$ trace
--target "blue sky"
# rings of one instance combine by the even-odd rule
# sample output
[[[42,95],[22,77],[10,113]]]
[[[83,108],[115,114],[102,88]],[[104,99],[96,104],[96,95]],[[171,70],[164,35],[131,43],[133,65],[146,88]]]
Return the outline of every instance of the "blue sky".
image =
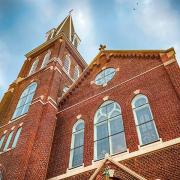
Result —
[[[69,10],[74,9],[73,14],[73,18],[76,31],[82,40],[79,50],[88,64],[98,52],[99,44],[106,44],[107,49],[166,49],[172,47],[174,47],[177,53],[177,59],[180,65],[180,0],[17,0],[0,0],[0,99],[7,89],[9,84],[15,80],[20,69],[25,59],[24,53],[25,54],[45,41],[45,33],[50,29],[57,26],[68,14]]]

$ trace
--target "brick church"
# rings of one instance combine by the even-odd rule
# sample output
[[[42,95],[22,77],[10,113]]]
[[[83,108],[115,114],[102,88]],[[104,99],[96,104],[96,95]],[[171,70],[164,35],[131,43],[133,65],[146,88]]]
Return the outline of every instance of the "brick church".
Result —
[[[47,32],[45,42],[26,54],[26,59],[15,81],[9,87],[1,101],[0,108],[0,180],[42,180],[46,179],[53,180],[128,180],[180,180],[180,70],[176,60],[174,49],[160,50],[106,50],[105,46],[101,45],[98,53],[88,66],[77,49],[80,43],[80,39],[75,30],[70,13],[58,27]]]

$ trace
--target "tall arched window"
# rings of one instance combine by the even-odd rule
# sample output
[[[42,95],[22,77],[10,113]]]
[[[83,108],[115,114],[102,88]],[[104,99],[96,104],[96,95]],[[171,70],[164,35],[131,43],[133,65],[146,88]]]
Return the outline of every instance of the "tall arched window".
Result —
[[[39,59],[38,61],[38,58],[37,58],[32,65],[30,70],[28,76],[34,73],[37,67]]]
[[[95,114],[94,123],[94,159],[97,160],[104,158],[104,157],[106,153],[111,154],[115,154],[120,153],[126,151],[126,145],[124,129],[122,117],[121,109],[118,103],[115,102],[111,100],[108,100],[103,103],[96,112]]]
[[[64,69],[65,69],[68,74],[70,70],[70,66],[71,62],[70,59],[68,55],[66,55],[64,62]]]
[[[29,107],[33,98],[37,85],[38,84],[34,82],[32,83],[25,89],[21,95],[21,96],[16,107],[16,109],[12,117],[12,119],[14,119],[28,112]]]
[[[75,66],[74,71],[73,79],[76,80],[78,79],[79,75],[79,70],[78,66]]]
[[[20,134],[22,130],[22,127],[19,127],[14,138],[13,145],[12,143],[12,148],[15,148],[17,144]]]
[[[41,68],[45,67],[48,63],[50,59],[51,51],[49,50],[45,56],[41,66]]]
[[[8,148],[12,138],[14,131],[15,130],[11,131],[9,135],[5,145],[3,151],[7,151]]]
[[[140,94],[136,96],[135,97],[132,101],[132,105],[133,111],[134,116],[137,129],[139,141],[140,141],[140,145],[143,145],[151,143],[155,141],[159,140],[159,138],[155,123],[153,119],[153,117],[149,103],[147,97],[141,94]]]
[[[5,134],[3,135],[2,136],[0,142],[0,152],[5,138],[6,136],[6,134]]]
[[[78,120],[74,126],[73,129],[72,136],[71,147],[70,158],[69,167],[72,168],[80,166],[83,164],[83,157],[84,141],[84,121],[82,120]]]

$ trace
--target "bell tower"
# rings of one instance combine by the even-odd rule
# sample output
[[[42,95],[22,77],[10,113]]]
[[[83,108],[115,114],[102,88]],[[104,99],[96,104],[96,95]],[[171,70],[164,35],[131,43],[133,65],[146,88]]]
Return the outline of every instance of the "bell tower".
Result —
[[[56,115],[59,110],[58,101],[76,81],[87,65],[77,49],[80,43],[80,39],[76,33],[74,27],[71,13],[68,15],[57,28],[53,28],[46,33],[46,41],[25,55],[26,59],[17,78],[9,87],[8,91],[5,93],[0,105],[0,170],[2,177],[9,179],[45,179],[52,143],[54,131],[56,124]]]

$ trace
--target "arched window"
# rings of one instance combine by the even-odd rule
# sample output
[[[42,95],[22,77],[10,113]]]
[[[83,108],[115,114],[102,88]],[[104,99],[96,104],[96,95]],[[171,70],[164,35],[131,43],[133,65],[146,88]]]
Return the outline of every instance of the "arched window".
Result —
[[[64,69],[65,69],[68,74],[70,70],[70,66],[71,62],[70,59],[68,55],[66,55],[64,62]]]
[[[12,138],[14,131],[15,130],[11,131],[9,135],[5,145],[3,151],[7,151],[8,148]]]
[[[25,89],[21,95],[21,96],[16,107],[16,109],[12,117],[12,119],[14,119],[28,112],[29,107],[33,98],[37,85],[38,84],[34,82],[32,83]]]
[[[94,123],[94,159],[97,160],[104,158],[104,157],[106,153],[111,154],[115,154],[120,153],[126,151],[126,146],[124,129],[122,117],[121,109],[118,103],[115,102],[111,100],[108,100],[103,103],[96,112],[95,114]]]
[[[149,103],[147,97],[141,94],[140,94],[136,96],[135,97],[132,101],[132,105],[133,111],[134,116],[137,129],[139,139],[140,143],[140,145],[143,145],[151,143],[155,141],[159,140],[159,138],[155,123],[153,119],[153,117]]]
[[[73,79],[76,80],[78,79],[79,75],[79,70],[78,66],[75,66],[74,71]]]
[[[45,67],[48,63],[50,58],[51,53],[50,49],[45,56],[41,66],[41,68]]]
[[[74,126],[73,128],[72,137],[71,145],[70,160],[69,167],[72,168],[80,166],[83,164],[83,157],[84,141],[84,121],[82,120],[78,120]]]
[[[18,128],[18,129],[14,138],[13,145],[12,143],[12,148],[15,148],[17,144],[20,134],[22,130],[22,127]]]
[[[35,73],[36,67],[37,69],[38,61],[39,61],[38,58],[37,58],[32,65],[30,70],[28,76],[34,73]]]
[[[0,153],[1,151],[1,150],[4,140],[6,136],[6,134],[5,134],[3,135],[2,136],[0,142]]]

